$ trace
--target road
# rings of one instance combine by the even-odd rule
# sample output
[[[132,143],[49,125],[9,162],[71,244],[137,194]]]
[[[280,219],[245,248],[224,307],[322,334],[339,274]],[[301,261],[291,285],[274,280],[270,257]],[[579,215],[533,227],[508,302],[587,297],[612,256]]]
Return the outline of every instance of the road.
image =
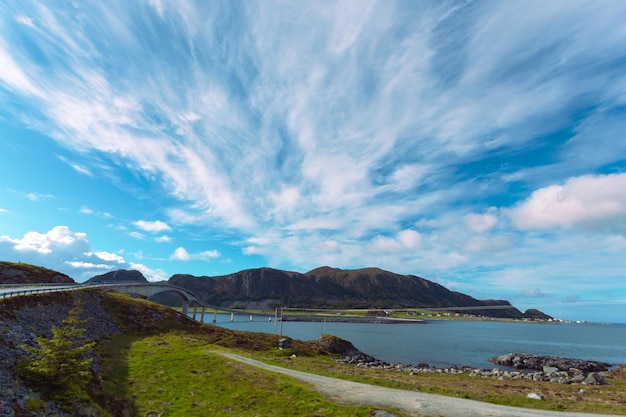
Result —
[[[334,401],[341,403],[379,407],[393,407],[412,416],[476,417],[481,416],[516,417],[598,417],[600,414],[576,413],[529,409],[499,405],[470,400],[412,391],[388,388],[317,375],[266,364],[246,357],[234,354],[214,351],[213,353],[259,368],[283,374],[311,384],[319,391]]]
[[[0,284],[0,299],[21,295],[52,292],[74,290],[89,287],[75,284]]]

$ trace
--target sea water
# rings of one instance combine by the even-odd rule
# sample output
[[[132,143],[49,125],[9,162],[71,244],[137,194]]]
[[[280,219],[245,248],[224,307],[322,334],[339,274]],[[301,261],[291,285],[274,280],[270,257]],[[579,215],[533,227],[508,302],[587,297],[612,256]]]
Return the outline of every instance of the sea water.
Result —
[[[230,314],[217,314],[216,325],[235,330],[255,331],[273,334],[281,334],[287,337],[304,340],[316,340],[325,332],[350,341],[360,350],[383,361],[396,364],[415,364],[424,363],[437,367],[466,366],[481,368],[494,368],[489,358],[508,353],[523,353],[566,357],[606,362],[613,365],[626,364],[626,324],[576,323],[545,323],[445,320],[426,320],[424,324],[392,324],[317,322],[274,322],[272,317],[260,316],[240,315],[236,315],[232,323]],[[205,314],[205,322],[212,323],[214,314]]]

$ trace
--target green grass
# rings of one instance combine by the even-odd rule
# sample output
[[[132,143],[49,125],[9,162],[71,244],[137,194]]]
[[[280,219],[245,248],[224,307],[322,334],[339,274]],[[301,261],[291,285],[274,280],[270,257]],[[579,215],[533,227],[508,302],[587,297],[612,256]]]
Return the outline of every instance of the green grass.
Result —
[[[108,349],[110,353],[107,357],[106,389],[111,397],[125,397],[134,415],[143,416],[151,414],[166,416],[323,416],[371,416],[375,409],[368,407],[359,407],[336,404],[326,399],[306,384],[289,377],[261,370],[229,360],[210,352],[218,347],[206,344],[202,337],[194,337],[184,333],[171,332],[166,334],[131,338],[127,336],[115,337]]]
[[[285,376],[261,370],[229,360],[211,352],[217,350],[225,350],[241,354],[275,365],[369,384],[446,395],[520,407],[626,415],[626,382],[615,378],[610,386],[586,386],[587,394],[582,396],[577,393],[581,385],[565,385],[512,380],[502,381],[470,377],[466,374],[458,375],[425,374],[411,375],[402,372],[373,370],[335,363],[326,355],[307,354],[305,347],[296,342],[294,350],[279,350],[262,341],[258,342],[254,351],[249,350],[250,345],[238,343],[239,338],[229,333],[212,333],[212,325],[200,330],[173,331],[159,335],[135,336],[119,336],[112,340],[112,350],[118,353],[107,357],[106,364],[113,365],[106,376],[110,398],[123,396],[135,415],[190,416],[352,416],[371,416],[374,409],[335,404],[314,391],[306,384]],[[547,398],[542,402],[526,399],[527,392],[541,392]],[[244,337],[254,339],[255,334],[250,333]],[[297,352],[296,358],[289,358],[292,352]]]
[[[501,381],[490,378],[473,378],[466,374],[455,375],[430,373],[411,375],[406,372],[370,369],[332,362],[328,357],[319,356],[299,357],[293,360],[278,357],[271,352],[257,352],[253,355],[242,351],[241,354],[275,365],[307,372],[375,385],[477,400],[496,404],[520,407],[575,412],[584,412],[619,415],[626,415],[626,369],[615,377],[607,379],[609,385],[598,386],[568,385],[512,379]],[[536,401],[526,397],[529,392],[539,392],[545,395],[545,401]],[[581,387],[588,392],[584,395],[578,394]]]

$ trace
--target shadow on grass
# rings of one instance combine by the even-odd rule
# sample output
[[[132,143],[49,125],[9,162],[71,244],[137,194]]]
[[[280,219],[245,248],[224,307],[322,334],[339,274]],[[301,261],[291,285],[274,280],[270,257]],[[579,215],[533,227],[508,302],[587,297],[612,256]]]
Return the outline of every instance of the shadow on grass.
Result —
[[[137,410],[133,399],[129,395],[129,374],[128,361],[130,349],[133,342],[142,337],[124,334],[112,336],[110,341],[102,345],[98,348],[102,369],[101,373],[92,382],[89,387],[88,391],[90,398],[112,416],[118,417],[129,417],[137,415]]]

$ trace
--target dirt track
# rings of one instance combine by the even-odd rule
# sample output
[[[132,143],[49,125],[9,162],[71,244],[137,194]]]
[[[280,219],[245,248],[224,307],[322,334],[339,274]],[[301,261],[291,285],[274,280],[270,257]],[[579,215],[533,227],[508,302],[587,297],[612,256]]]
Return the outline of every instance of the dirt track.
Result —
[[[338,403],[365,405],[384,407],[394,407],[405,413],[415,416],[471,417],[478,416],[525,417],[545,416],[556,417],[598,417],[598,414],[578,413],[567,413],[552,411],[536,410],[497,405],[470,400],[404,390],[387,388],[322,376],[298,371],[267,364],[238,355],[220,352],[212,352],[240,362],[263,369],[287,375],[311,384],[319,391]]]

